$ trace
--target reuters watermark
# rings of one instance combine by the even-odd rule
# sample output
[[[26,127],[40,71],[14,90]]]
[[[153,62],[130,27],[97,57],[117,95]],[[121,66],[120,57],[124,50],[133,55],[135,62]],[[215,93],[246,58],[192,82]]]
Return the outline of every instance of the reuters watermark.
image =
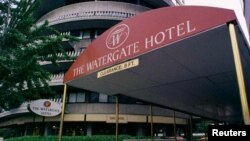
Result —
[[[250,125],[209,125],[208,128],[208,141],[213,141],[226,140],[224,141],[231,139],[235,141],[243,141],[250,140]]]

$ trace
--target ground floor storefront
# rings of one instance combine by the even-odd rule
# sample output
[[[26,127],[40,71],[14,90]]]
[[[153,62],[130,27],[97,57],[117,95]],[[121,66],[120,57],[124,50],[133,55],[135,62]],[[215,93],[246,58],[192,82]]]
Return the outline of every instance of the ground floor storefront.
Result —
[[[115,128],[115,124],[110,124],[102,122],[92,122],[88,123],[80,122],[65,122],[64,125],[63,131],[63,135],[68,136],[78,136],[105,135],[114,135],[116,130]],[[24,125],[17,125],[9,127],[15,130],[17,135],[20,136],[43,136],[58,135],[59,129],[59,122],[52,122],[48,123],[28,123]],[[153,124],[153,133],[155,137],[162,137],[162,138],[170,136],[174,136],[175,132],[174,133],[174,129],[176,129],[176,133],[183,136],[187,136],[189,132],[188,125],[176,125],[174,128],[174,125],[170,124]],[[151,134],[151,125],[146,123],[129,123],[127,124],[119,124],[119,134],[125,135],[138,136],[150,136]]]

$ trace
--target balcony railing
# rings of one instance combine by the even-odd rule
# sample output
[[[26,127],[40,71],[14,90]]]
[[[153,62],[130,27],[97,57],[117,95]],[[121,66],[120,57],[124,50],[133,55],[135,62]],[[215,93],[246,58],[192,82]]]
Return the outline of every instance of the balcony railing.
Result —
[[[184,5],[185,1],[186,0],[173,0],[173,2],[174,2],[176,6],[180,6]]]
[[[63,84],[64,73],[58,73],[60,74],[55,74],[51,76],[51,81],[49,83],[50,86],[60,85],[64,85]]]
[[[70,57],[75,57],[79,56],[81,52],[79,51],[80,52],[72,51],[67,51],[66,54]],[[57,56],[59,57],[63,57],[63,54],[62,53],[58,53]],[[49,54],[48,57],[51,57],[53,55]]]
[[[70,5],[59,8],[52,11],[48,13],[38,20],[37,24],[41,24],[46,20],[48,20],[50,25],[54,25],[67,22],[83,20],[96,19],[107,19],[122,20],[135,15],[142,12],[149,10],[149,8],[138,5],[130,4],[129,3],[101,1],[96,1],[98,2],[84,2]]]
[[[11,115],[22,113],[28,113],[29,111],[27,108],[27,107],[29,103],[30,102],[24,102],[24,103],[20,105],[21,106],[15,109],[13,109],[9,111],[5,111],[1,113],[0,114],[0,118],[5,117]]]
[[[79,51],[69,51],[65,53],[67,54],[67,55],[74,60],[74,58],[75,58],[80,55],[81,52]],[[51,61],[40,61],[39,63],[40,65],[44,65],[51,64]],[[57,56],[57,57],[61,58],[59,57],[63,57],[63,54],[62,53],[58,53]],[[71,60],[61,60],[59,61],[57,62],[64,62],[73,61]],[[48,57],[52,57],[52,54],[49,54],[47,57],[50,58]]]
[[[0,118],[1,118],[17,114],[29,113],[28,106],[32,101],[28,101],[30,102],[25,102],[21,104],[18,108],[12,109],[8,111],[4,111],[0,113]],[[52,98],[54,99],[49,99],[49,100],[59,103],[61,103],[61,98]]]

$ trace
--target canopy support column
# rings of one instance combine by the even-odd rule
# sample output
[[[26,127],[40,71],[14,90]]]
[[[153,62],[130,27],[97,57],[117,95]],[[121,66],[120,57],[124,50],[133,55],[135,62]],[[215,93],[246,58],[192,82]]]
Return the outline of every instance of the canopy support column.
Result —
[[[192,141],[192,131],[193,133],[192,128],[192,123],[193,125],[192,120],[192,115],[190,115],[189,122],[189,140]]]
[[[232,48],[234,59],[238,84],[240,96],[242,111],[244,122],[246,125],[250,125],[250,118],[248,104],[247,98],[245,85],[244,81],[244,77],[242,67],[240,56],[237,40],[235,29],[235,27],[233,23],[229,23],[229,29],[231,41]]]
[[[119,127],[118,129],[119,125],[119,99],[117,95],[116,97],[116,141],[118,141]]]
[[[173,115],[174,125],[174,133],[175,141],[177,140],[177,136],[176,133],[177,135],[176,130],[176,116],[175,111],[173,111]]]
[[[58,141],[61,141],[62,140],[62,136],[63,126],[64,118],[65,104],[67,89],[67,84],[64,84],[64,91],[63,95],[62,108],[61,114],[60,125],[58,139]]]
[[[153,135],[154,137],[153,132],[153,113],[152,104],[150,104],[150,127],[151,137],[151,141],[153,141]]]

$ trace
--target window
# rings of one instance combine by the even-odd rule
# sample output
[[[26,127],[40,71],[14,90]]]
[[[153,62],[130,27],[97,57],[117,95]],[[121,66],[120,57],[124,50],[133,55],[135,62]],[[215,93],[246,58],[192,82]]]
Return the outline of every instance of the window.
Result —
[[[69,93],[68,102],[71,103],[81,102],[85,102],[85,93],[83,92],[76,92],[72,93]]]
[[[136,103],[136,99],[131,98],[126,96],[120,95],[119,98],[119,103],[130,104],[135,104]]]
[[[100,35],[106,30],[108,29],[98,29],[94,31],[94,38],[96,38]]]
[[[77,100],[75,101],[80,102],[85,102],[85,93],[81,92],[82,93],[77,93]]]
[[[70,31],[70,34],[71,36],[80,37],[80,32],[78,31]]]
[[[94,92],[92,92],[91,94],[90,92],[89,101],[91,103],[95,103],[99,102],[99,94]]]
[[[90,39],[90,31],[89,30],[84,30],[86,31],[82,31],[81,35],[82,33],[81,37],[82,35],[82,39]]]
[[[108,96],[105,94],[100,93],[99,96],[99,102],[106,102],[104,103],[108,102]]]
[[[76,102],[76,93],[70,93],[69,96],[69,101],[67,102],[72,103]]]
[[[116,97],[114,96],[108,96],[108,103],[116,103]]]

